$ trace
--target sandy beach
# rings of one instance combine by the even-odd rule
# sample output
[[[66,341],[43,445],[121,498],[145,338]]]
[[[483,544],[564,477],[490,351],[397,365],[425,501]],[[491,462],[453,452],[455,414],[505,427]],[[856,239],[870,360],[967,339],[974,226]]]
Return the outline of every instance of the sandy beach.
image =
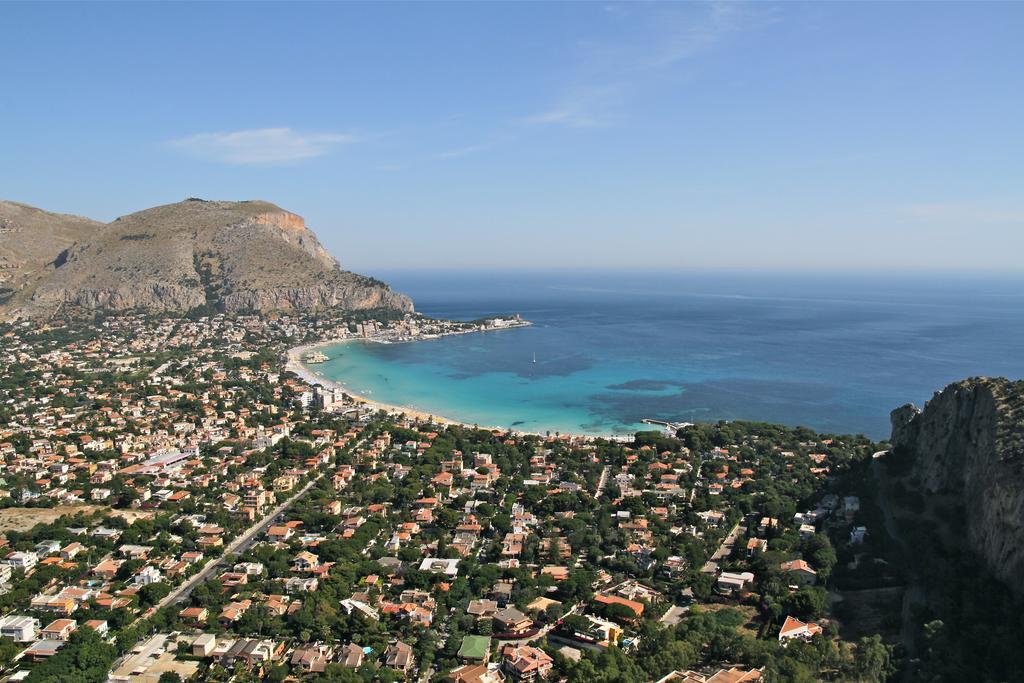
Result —
[[[480,425],[474,425],[451,419],[409,406],[388,404],[365,397],[353,391],[340,382],[328,379],[305,364],[302,360],[304,356],[323,347],[358,341],[373,341],[362,339],[344,339],[326,340],[289,349],[285,369],[293,372],[309,384],[319,384],[326,388],[345,393],[352,398],[355,402],[376,410],[381,410],[393,415],[404,414],[412,418],[444,425],[448,424],[489,429],[504,429],[497,427],[488,427]]]
[[[537,432],[514,430],[504,427],[473,424],[449,418],[409,406],[390,404],[371,399],[352,391],[341,382],[327,379],[304,363],[302,359],[308,354],[327,346],[358,341],[375,341],[371,339],[350,338],[344,339],[325,340],[288,349],[285,369],[291,371],[311,385],[319,384],[324,387],[345,393],[357,403],[376,410],[380,410],[392,415],[404,415],[422,421],[432,422],[441,425],[457,425],[470,428],[477,428],[507,432],[518,435],[548,436]],[[603,435],[562,433],[562,437],[590,440],[601,438],[616,440],[623,439],[622,435]]]

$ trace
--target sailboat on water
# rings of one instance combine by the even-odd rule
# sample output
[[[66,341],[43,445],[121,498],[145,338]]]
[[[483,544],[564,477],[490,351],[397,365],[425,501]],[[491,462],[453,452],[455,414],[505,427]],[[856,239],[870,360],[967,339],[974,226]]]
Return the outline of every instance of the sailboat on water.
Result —
[[[533,352],[533,357],[532,361],[534,365],[535,364],[537,363],[536,352]]]

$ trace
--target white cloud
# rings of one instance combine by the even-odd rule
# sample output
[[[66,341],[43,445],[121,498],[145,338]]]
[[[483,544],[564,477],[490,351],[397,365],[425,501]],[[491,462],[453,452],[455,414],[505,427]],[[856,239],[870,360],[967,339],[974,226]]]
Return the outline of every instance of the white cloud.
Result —
[[[452,159],[459,158],[485,151],[491,148],[492,144],[476,144],[446,151],[437,155],[439,159]]]
[[[657,6],[653,11],[633,12],[635,6],[611,5],[605,7],[605,12],[615,24],[619,36],[615,39],[582,40],[578,47],[578,60],[553,106],[521,119],[521,123],[575,127],[589,127],[605,125],[615,118],[619,110],[645,89],[654,89],[667,78],[674,68],[693,60],[735,35],[764,25],[774,20],[771,9],[730,2],[712,2]]]
[[[663,15],[653,28],[650,42],[634,55],[633,67],[639,69],[668,67],[693,57],[712,48],[735,34],[764,24],[773,18],[763,6],[752,10],[748,6],[732,2],[715,2],[708,4],[706,12],[696,17],[680,13]]]
[[[587,128],[607,125],[617,102],[620,98],[622,87],[610,84],[601,86],[581,86],[570,88],[552,108],[523,118],[522,123],[538,125],[560,125],[573,128]]]
[[[603,115],[598,115],[586,109],[567,103],[549,110],[540,112],[523,118],[522,122],[535,125],[562,125],[574,128],[581,128],[598,127],[605,125],[607,117]]]
[[[200,133],[170,141],[171,146],[195,157],[221,163],[245,165],[268,165],[292,162],[324,155],[337,145],[357,142],[356,136],[333,133],[301,133],[290,128],[265,128],[228,132]]]

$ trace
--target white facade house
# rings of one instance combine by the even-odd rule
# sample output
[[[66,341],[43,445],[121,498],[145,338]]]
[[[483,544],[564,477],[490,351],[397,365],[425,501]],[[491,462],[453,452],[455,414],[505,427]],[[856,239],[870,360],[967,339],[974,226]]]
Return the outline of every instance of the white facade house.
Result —
[[[442,573],[452,577],[458,575],[458,569],[459,559],[424,558],[419,567],[420,571],[424,571],[438,574]]]
[[[34,549],[35,553],[41,556],[54,554],[60,551],[61,547],[61,542],[54,540],[46,540],[36,544]]]
[[[788,641],[796,639],[807,641],[816,635],[820,634],[823,630],[820,625],[813,623],[805,623],[788,615],[780,631],[778,637],[779,642],[785,645]]]
[[[40,627],[40,620],[26,616],[9,615],[0,619],[0,636],[12,639],[16,642],[31,642],[35,640]]]
[[[26,552],[14,552],[7,556],[6,563],[16,569],[22,569],[26,571],[35,567],[39,559],[36,553],[24,551]]]
[[[157,568],[151,565],[146,565],[134,578],[134,583],[137,585],[147,585],[159,582],[163,580],[163,576]]]
[[[722,593],[735,593],[743,590],[746,584],[754,580],[754,574],[750,572],[734,573],[726,572],[722,572],[717,581],[716,586],[717,590]]]

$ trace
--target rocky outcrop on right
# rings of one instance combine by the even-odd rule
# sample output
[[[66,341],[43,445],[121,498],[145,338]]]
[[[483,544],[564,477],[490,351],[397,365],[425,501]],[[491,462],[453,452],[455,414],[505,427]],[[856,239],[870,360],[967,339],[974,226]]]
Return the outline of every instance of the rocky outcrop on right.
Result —
[[[925,493],[954,495],[961,500],[966,523],[968,544],[983,560],[990,571],[1018,595],[1024,594],[1024,474],[1024,382],[997,378],[972,378],[949,385],[926,403],[923,411],[909,404],[891,412],[893,448],[909,454],[913,461],[914,472]]]

